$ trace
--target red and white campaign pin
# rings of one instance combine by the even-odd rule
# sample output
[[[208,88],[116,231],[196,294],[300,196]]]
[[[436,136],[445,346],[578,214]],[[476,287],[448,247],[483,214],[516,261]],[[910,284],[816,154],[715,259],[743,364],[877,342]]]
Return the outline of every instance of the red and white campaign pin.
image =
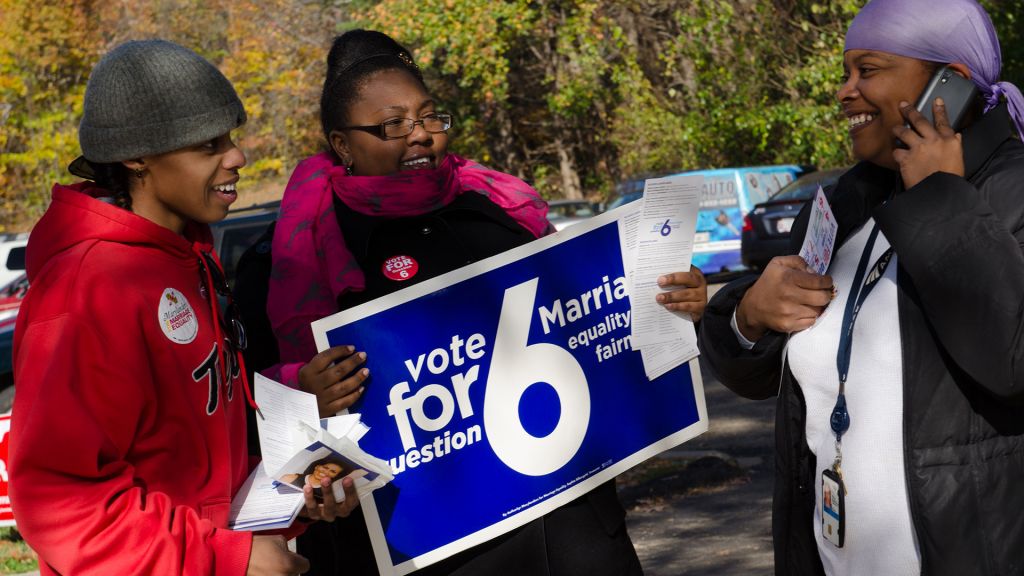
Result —
[[[166,288],[161,295],[158,310],[158,314],[161,327],[166,337],[172,341],[181,344],[191,343],[196,337],[198,330],[198,320],[189,302],[181,292],[173,288]]]
[[[404,281],[413,278],[418,271],[418,263],[412,257],[404,255],[396,255],[385,260],[382,266],[382,273],[389,279],[395,281]]]

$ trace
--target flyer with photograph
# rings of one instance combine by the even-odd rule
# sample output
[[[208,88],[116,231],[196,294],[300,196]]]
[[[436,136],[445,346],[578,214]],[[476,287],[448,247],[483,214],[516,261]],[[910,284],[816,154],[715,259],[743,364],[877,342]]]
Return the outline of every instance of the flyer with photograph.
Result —
[[[387,463],[368,454],[358,446],[359,440],[370,430],[361,421],[360,414],[346,414],[320,420],[315,395],[293,389],[257,374],[254,385],[256,402],[260,406],[257,423],[263,460],[252,472],[233,500],[229,517],[229,527],[236,530],[265,530],[287,527],[292,523],[305,501],[303,489],[307,484],[313,487],[314,498],[322,500],[322,479],[329,480],[335,500],[341,502],[345,497],[341,480],[346,477],[353,479],[357,493],[361,497],[384,485],[393,478]]]

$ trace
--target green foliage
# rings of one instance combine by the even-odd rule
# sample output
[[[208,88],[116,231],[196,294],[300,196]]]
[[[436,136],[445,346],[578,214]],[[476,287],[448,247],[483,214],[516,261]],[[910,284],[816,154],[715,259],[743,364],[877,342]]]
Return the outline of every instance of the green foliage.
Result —
[[[1024,86],[1024,3],[1019,0],[980,0],[980,4],[984,7],[991,17],[996,28],[1001,47],[1003,60],[1002,79],[1013,83],[1019,87]]]
[[[15,528],[0,528],[0,574],[19,574],[39,570],[38,561],[34,553],[20,536]]]
[[[334,31],[323,22],[343,22],[344,6],[332,2],[314,3],[283,0],[242,0],[211,2],[204,0],[152,0],[147,2],[80,0],[72,2],[52,0],[0,0],[0,207],[0,230],[28,227],[45,209],[53,182],[71,180],[65,166],[78,155],[77,132],[88,73],[104,52],[125,40],[160,37],[186,45],[216,63],[233,82],[249,113],[249,121],[235,136],[250,160],[245,175],[254,184],[283,177],[301,158],[319,148],[318,101],[323,72],[322,62]]]
[[[251,117],[236,138],[248,155],[247,182],[257,188],[282,179],[300,159],[323,146],[317,115],[324,60],[333,35],[360,25],[384,31],[410,47],[440,105],[456,115],[451,149],[531,181],[547,197],[608,197],[617,182],[632,176],[720,166],[783,163],[841,166],[851,162],[846,133],[835,97],[841,78],[841,52],[845,30],[864,0],[500,0],[153,0],[141,3],[125,0],[0,0],[0,231],[32,222],[46,205],[51,182],[68,179],[64,167],[78,154],[76,133],[88,71],[106,50],[125,39],[161,36],[190,46],[217,64],[234,83]],[[1003,49],[1004,79],[1024,85],[1024,3],[1014,0],[981,0],[996,24]]]
[[[38,215],[46,203],[48,185],[62,177],[66,163],[76,154],[77,140],[75,133],[91,58],[89,36],[80,25],[86,9],[85,3],[45,0],[31,3],[14,0],[0,0],[0,207],[6,218],[0,219],[0,232],[6,230],[18,214]]]
[[[453,148],[527,177],[547,196],[572,195],[574,187],[593,196],[607,196],[617,181],[629,176],[713,166],[792,162],[829,166],[849,163],[848,147],[834,98],[840,76],[842,36],[857,6],[851,1],[778,3],[706,0],[690,2],[626,1],[489,2],[438,0],[383,0],[365,14],[365,24],[382,30],[417,48],[417,60],[440,73],[431,77],[432,87],[447,107],[457,112],[461,127]]]

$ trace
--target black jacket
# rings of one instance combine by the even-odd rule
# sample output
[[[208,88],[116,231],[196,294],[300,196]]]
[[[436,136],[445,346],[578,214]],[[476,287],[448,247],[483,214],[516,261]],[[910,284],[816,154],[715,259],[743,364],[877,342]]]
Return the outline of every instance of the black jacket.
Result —
[[[447,205],[424,215],[391,219],[364,215],[350,209],[335,196],[335,213],[346,242],[366,276],[365,291],[345,293],[338,298],[339,310],[351,307],[531,241],[535,237],[484,195],[466,192]],[[425,576],[575,576],[582,573],[593,576],[636,576],[643,572],[625,526],[625,512],[618,499],[614,481],[609,481],[571,502],[511,532],[416,572]],[[311,561],[310,575],[377,575],[377,571],[361,507],[349,517],[330,523],[313,523],[298,540],[298,551]],[[415,275],[407,279],[389,278],[383,271],[383,264],[394,256],[408,256],[418,264]]]
[[[909,190],[902,190],[898,173],[863,162],[844,174],[829,197],[838,225],[837,246],[849,237],[872,215],[897,254],[897,298],[903,360],[904,452],[911,516],[920,550],[923,574],[1024,574],[1024,406],[1024,144],[1012,137],[1008,115],[1002,104],[963,132],[966,178],[937,172]],[[743,396],[762,399],[778,394],[776,421],[776,479],[773,514],[776,574],[819,574],[823,572],[813,531],[816,461],[805,440],[806,408],[802,392],[783,356],[787,336],[770,332],[749,351],[740,348],[729,322],[736,305],[755,278],[744,278],[727,286],[712,298],[703,319],[699,340],[703,357],[724,385]],[[793,227],[793,253],[797,252],[807,227],[809,212],[806,208]]]

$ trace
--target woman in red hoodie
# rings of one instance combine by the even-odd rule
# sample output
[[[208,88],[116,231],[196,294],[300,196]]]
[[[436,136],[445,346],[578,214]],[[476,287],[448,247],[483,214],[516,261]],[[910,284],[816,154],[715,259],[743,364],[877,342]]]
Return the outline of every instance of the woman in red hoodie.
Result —
[[[245,437],[245,401],[252,402],[240,355],[245,333],[236,319],[207,225],[223,218],[237,196],[235,187],[246,158],[229,136],[247,117],[231,83],[211,64],[190,50],[162,40],[123,43],[104,57],[90,75],[79,134],[83,156],[71,165],[72,172],[93,181],[54,187],[52,203],[30,237],[27,267],[32,286],[21,308],[15,336],[15,376],[19,392],[14,406],[10,465],[12,503],[21,532],[39,556],[43,574],[297,574],[309,566],[303,558],[288,551],[282,538],[227,530],[229,502],[250,471]],[[349,481],[347,503],[335,506],[332,497],[319,507],[307,489],[307,516],[331,520],[350,511],[358,501]]]

